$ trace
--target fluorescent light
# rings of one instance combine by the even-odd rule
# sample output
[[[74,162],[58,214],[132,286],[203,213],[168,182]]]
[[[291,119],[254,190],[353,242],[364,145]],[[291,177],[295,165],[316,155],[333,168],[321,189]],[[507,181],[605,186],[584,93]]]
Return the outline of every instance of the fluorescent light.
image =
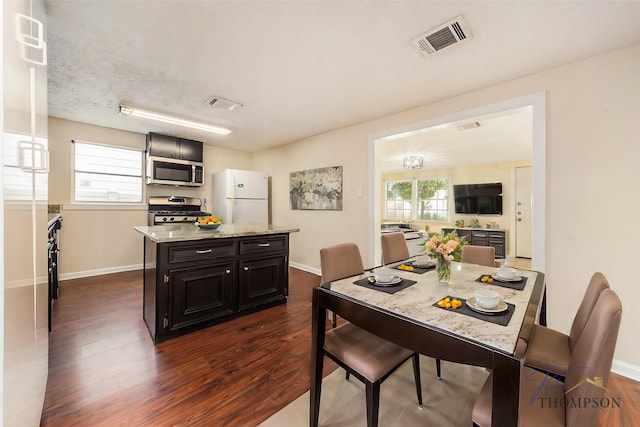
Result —
[[[192,121],[169,116],[133,107],[125,105],[120,105],[119,110],[120,114],[149,119],[171,124],[197,129],[224,135],[230,134],[231,130]]]

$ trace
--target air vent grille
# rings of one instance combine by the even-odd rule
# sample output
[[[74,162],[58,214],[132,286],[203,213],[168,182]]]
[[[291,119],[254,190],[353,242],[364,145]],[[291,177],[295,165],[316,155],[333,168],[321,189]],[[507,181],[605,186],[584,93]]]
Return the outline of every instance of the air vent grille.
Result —
[[[415,47],[421,52],[423,56],[429,56],[441,50],[466,40],[472,36],[462,16],[460,15],[452,20],[437,27],[428,32],[421,35],[412,40]]]
[[[243,105],[237,102],[233,101],[217,96],[212,96],[205,101],[205,104],[215,109],[222,109],[226,110],[231,111],[235,110],[243,106]]]

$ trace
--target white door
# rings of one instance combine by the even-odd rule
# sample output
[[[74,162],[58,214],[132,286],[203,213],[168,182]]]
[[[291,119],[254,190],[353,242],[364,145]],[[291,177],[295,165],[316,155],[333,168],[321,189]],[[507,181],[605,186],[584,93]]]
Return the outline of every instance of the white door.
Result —
[[[531,258],[532,254],[531,233],[531,214],[532,208],[531,185],[531,167],[520,167],[515,169],[515,179],[516,183],[515,188],[516,193],[515,198],[515,225],[516,229],[515,240],[515,257]]]

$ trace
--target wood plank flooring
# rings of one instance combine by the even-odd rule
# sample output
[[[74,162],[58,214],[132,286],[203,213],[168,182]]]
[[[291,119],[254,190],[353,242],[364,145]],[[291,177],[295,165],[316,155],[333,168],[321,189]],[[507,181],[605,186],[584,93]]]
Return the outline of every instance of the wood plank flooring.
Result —
[[[290,268],[289,303],[154,345],[142,320],[142,271],[128,272],[60,282],[60,296],[54,308],[50,339],[49,375],[41,426],[256,426],[307,391],[309,386],[311,290],[319,284],[319,276]],[[640,384],[613,373],[606,395],[622,398],[622,406],[601,412],[599,426],[640,426]],[[325,360],[325,376],[337,367]]]

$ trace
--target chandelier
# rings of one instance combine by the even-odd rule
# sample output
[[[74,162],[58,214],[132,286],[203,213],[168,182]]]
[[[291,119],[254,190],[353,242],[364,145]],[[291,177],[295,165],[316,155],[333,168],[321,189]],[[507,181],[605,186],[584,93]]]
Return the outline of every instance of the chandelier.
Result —
[[[413,155],[409,156],[404,156],[403,167],[406,169],[411,169],[413,170],[418,169],[422,169],[423,167],[423,156],[420,156]]]

